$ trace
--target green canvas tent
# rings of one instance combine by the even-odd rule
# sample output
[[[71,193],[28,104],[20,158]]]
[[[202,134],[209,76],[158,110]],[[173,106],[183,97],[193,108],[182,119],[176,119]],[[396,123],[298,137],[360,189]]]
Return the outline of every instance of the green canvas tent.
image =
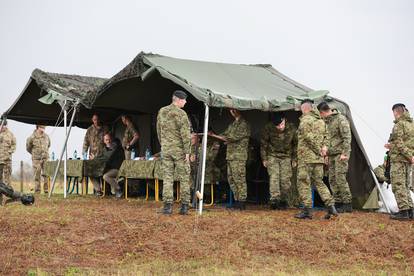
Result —
[[[318,102],[325,100],[346,115],[350,122],[353,134],[349,173],[348,177],[356,205],[362,206],[375,184],[369,160],[365,152],[353,122],[349,106],[342,101],[329,96],[327,91],[315,91],[291,79],[277,71],[270,65],[240,65],[179,59],[155,54],[147,54],[142,52],[128,64],[128,65],[99,88],[92,108],[110,109],[114,108],[134,112],[153,114],[148,126],[154,134],[155,124],[155,116],[160,107],[171,103],[171,93],[176,89],[186,90],[190,95],[185,109],[189,114],[195,130],[201,130],[205,119],[204,113],[205,107],[210,109],[208,123],[210,127],[219,132],[224,129],[230,120],[228,114],[222,110],[228,108],[234,108],[245,111],[245,116],[253,127],[252,139],[258,141],[260,130],[269,119],[269,112],[279,112],[284,111],[292,121],[297,122],[300,115],[299,111],[299,103],[301,99],[310,98]],[[155,140],[143,141],[144,147],[152,147],[155,151],[159,150],[159,146]]]

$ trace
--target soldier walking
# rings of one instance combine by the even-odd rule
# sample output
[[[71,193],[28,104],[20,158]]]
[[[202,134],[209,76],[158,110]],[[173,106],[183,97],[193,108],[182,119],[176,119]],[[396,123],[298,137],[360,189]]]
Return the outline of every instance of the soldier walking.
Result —
[[[294,216],[300,219],[311,219],[312,215],[311,211],[312,205],[311,187],[314,185],[328,210],[327,214],[324,218],[329,219],[333,215],[338,215],[334,205],[334,200],[329,190],[322,181],[323,177],[324,156],[327,156],[326,137],[326,128],[325,124],[317,110],[313,108],[313,100],[306,99],[301,102],[301,110],[303,114],[300,118],[300,123],[298,129],[298,144],[297,153],[298,163],[297,182],[299,195],[304,207],[303,211]]]
[[[162,214],[172,214],[174,173],[176,171],[180,181],[181,201],[181,207],[179,213],[183,215],[188,214],[188,208],[191,197],[190,194],[190,166],[191,138],[190,123],[186,112],[182,109],[186,103],[187,94],[182,91],[178,90],[173,93],[171,104],[160,109],[157,116],[157,133],[161,148],[163,176],[163,198],[164,206],[162,210]]]
[[[42,175],[43,176],[43,180],[44,186],[43,184],[44,193],[48,193],[48,182],[46,177],[44,177],[44,167],[45,163],[48,159],[49,155],[50,141],[49,136],[45,132],[45,125],[36,125],[36,128],[32,135],[27,139],[26,143],[26,147],[27,151],[32,155],[32,163],[34,171],[35,193],[41,193],[41,188],[40,184]]]
[[[288,204],[287,199],[289,190],[291,189],[292,165],[295,165],[296,143],[296,134],[297,128],[291,123],[286,121],[284,114],[276,114],[273,118],[272,122],[269,122],[264,128],[261,135],[261,145],[260,149],[263,166],[267,168],[269,176],[270,209],[285,209]]]
[[[391,170],[390,174],[391,178],[392,188],[394,194],[399,208],[399,212],[391,215],[391,219],[402,220],[406,220],[413,219],[413,202],[410,193],[410,187],[412,180],[412,173],[414,161],[414,125],[413,120],[410,115],[404,104],[398,103],[393,106],[392,109],[395,120],[394,121],[394,126],[389,141],[389,143],[384,146],[389,149],[389,152],[391,164]]]
[[[348,164],[351,151],[351,142],[352,136],[349,123],[346,117],[333,108],[332,110],[326,102],[321,102],[317,107],[326,124],[328,132],[328,160],[329,184],[331,188],[337,210],[339,213],[348,212],[352,212],[352,197],[349,185],[346,178],[348,171]]]
[[[239,111],[235,109],[230,109],[230,113],[234,120],[221,135],[217,135],[211,132],[208,134],[211,136],[224,141],[227,146],[226,158],[227,162],[227,173],[228,181],[236,202],[236,206],[241,210],[245,210],[245,204],[247,197],[246,168],[246,163],[248,156],[248,148],[250,133],[251,131],[248,122],[244,119]]]
[[[8,129],[7,124],[7,120],[3,120],[3,125],[0,130],[0,182],[4,182],[9,185],[11,185],[12,163],[12,155],[16,149],[16,141],[15,137],[12,132]]]

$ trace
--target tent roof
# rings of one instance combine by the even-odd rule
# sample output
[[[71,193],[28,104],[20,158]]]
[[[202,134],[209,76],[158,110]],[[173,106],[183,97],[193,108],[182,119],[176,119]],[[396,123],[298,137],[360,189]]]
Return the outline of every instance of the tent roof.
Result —
[[[326,95],[328,91],[315,91],[291,79],[277,71],[270,65],[247,65],[220,63],[180,59],[154,54],[141,52],[136,58],[117,74],[107,81],[99,90],[96,103],[100,106],[100,98],[117,83],[131,79],[137,78],[144,83],[153,77],[156,71],[164,79],[168,80],[188,91],[194,98],[211,106],[218,107],[236,108],[240,110],[249,110],[253,109],[265,111],[287,110],[294,108],[298,101],[304,98],[310,98],[314,99],[321,98]],[[162,91],[170,98],[172,91]]]
[[[62,109],[60,105],[64,99],[71,101],[79,101],[83,107],[79,107],[82,109],[82,114],[78,114],[75,119],[75,125],[82,127],[86,127],[90,122],[90,117],[93,111],[88,109],[92,103],[99,86],[105,83],[106,79],[102,78],[63,74],[45,72],[39,69],[35,69],[32,73],[30,78],[23,91],[9,109],[5,112],[5,116],[10,119],[26,123],[35,124],[40,123],[48,125],[55,125],[57,122]]]

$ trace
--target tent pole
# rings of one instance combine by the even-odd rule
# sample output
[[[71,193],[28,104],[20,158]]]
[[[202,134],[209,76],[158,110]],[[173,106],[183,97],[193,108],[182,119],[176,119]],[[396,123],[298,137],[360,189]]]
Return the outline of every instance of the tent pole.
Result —
[[[369,168],[374,179],[375,183],[376,186],[382,201],[382,202],[384,205],[388,213],[391,214],[391,212],[385,201],[385,198],[383,194],[379,183],[376,176],[371,167]]]
[[[56,166],[52,182],[51,188],[49,192],[49,196],[48,197],[50,198],[54,190],[56,179],[63,156],[66,149],[68,140],[72,127],[76,112],[79,101],[77,101],[74,105],[72,114],[67,135],[66,136],[62,151],[58,160],[57,166]]]
[[[64,198],[67,198],[67,157],[68,159],[67,151],[67,147],[65,147],[65,151],[64,166]],[[67,137],[67,110],[66,106],[67,104],[67,100],[65,100],[64,103],[64,122],[65,134]]]
[[[201,194],[199,210],[199,215],[202,215],[203,204],[204,192],[205,177],[206,163],[206,157],[207,145],[208,133],[209,113],[209,107],[206,103],[205,106],[205,112],[204,129],[203,133],[202,152],[202,161],[201,182]]]

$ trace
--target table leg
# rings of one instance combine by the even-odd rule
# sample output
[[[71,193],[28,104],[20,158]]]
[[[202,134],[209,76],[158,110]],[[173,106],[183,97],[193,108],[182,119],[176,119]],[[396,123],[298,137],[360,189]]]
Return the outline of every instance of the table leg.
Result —
[[[149,187],[148,180],[146,180],[146,196],[145,200],[148,201],[149,195]]]
[[[125,199],[128,199],[128,178],[125,177],[125,189],[124,187],[125,195]]]
[[[159,179],[157,179],[159,178],[155,179],[155,201],[158,202],[159,200]]]

